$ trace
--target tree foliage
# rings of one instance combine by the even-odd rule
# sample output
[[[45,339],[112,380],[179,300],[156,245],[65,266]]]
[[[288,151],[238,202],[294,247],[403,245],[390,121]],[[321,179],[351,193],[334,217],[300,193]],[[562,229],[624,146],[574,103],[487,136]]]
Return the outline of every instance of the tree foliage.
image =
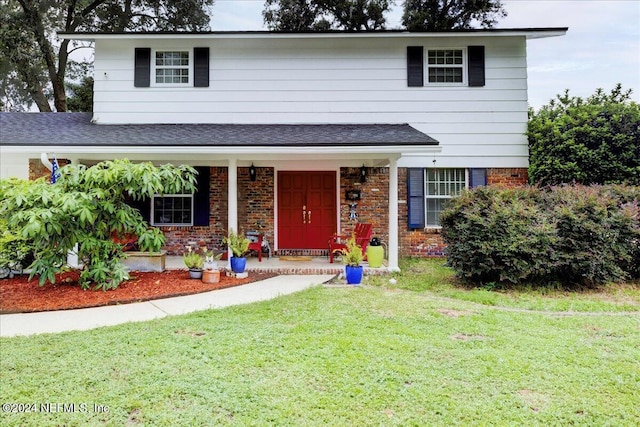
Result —
[[[385,28],[386,24],[385,14],[395,2],[392,0],[266,0],[263,14],[264,22],[271,31],[321,31],[332,30],[361,31],[380,30]]]
[[[501,0],[405,0],[402,23],[408,31],[424,31],[474,28],[476,26],[483,28],[493,28],[499,19],[507,16],[507,12],[503,7]]]
[[[67,85],[67,89],[70,94],[67,99],[67,110],[74,112],[93,112],[93,91],[94,81],[93,77],[86,76],[82,78],[80,83],[75,83],[69,82]]]
[[[640,185],[640,105],[631,101],[631,90],[624,91],[619,83],[609,94],[600,89],[585,100],[579,97],[570,96],[568,90],[537,111],[530,110],[530,116],[527,135],[529,140],[530,160],[529,176],[532,182],[543,185],[574,182],[586,184],[628,183],[634,185]]]
[[[0,61],[0,67],[5,67],[8,77],[2,82],[3,110],[19,104],[21,100],[13,97],[28,95],[43,113],[52,111],[49,101],[48,89],[50,85],[55,111],[67,111],[65,85],[69,53],[83,45],[66,39],[60,41],[55,38],[55,31],[73,32],[78,31],[128,31],[133,29],[146,31],[155,30],[167,31],[183,29],[188,30],[201,30],[209,28],[209,9],[215,0],[50,0],[46,1],[28,0],[5,0],[0,11],[0,20],[4,23],[0,28],[0,55],[6,59]]]
[[[64,270],[68,253],[78,244],[78,257],[84,266],[80,276],[81,286],[105,289],[113,289],[129,277],[120,261],[125,257],[122,245],[113,241],[112,236],[136,235],[141,250],[158,251],[165,242],[164,236],[160,230],[149,227],[138,211],[127,204],[126,199],[139,200],[149,198],[156,194],[175,194],[195,191],[196,171],[192,167],[164,165],[157,168],[150,163],[134,164],[126,160],[104,161],[90,168],[80,165],[68,165],[60,168],[61,176],[55,184],[49,184],[42,178],[36,181],[0,180],[0,218],[7,219],[9,227],[21,229],[21,238],[29,240],[36,249],[31,276],[38,275],[41,286],[48,280],[54,283],[56,274]]]

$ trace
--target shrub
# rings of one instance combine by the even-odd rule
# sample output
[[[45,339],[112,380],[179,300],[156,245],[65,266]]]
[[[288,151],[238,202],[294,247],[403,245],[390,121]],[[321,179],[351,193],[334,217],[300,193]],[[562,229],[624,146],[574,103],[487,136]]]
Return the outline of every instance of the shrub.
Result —
[[[448,246],[448,262],[462,280],[479,285],[505,286],[518,283],[541,284],[555,283],[565,287],[578,286],[593,286],[639,276],[640,251],[639,247],[640,235],[638,202],[639,194],[637,187],[610,186],[562,186],[545,189],[532,188],[504,189],[484,187],[465,192],[451,201],[441,217],[443,238]]]
[[[621,281],[631,276],[632,259],[638,236],[637,217],[634,224],[634,215],[637,216],[637,200],[635,204],[635,214],[632,203],[625,202],[605,187],[561,186],[552,189],[544,194],[544,204],[547,208],[545,213],[553,218],[558,238],[554,249],[558,256],[556,270],[557,280],[564,282],[592,286],[612,281]]]
[[[530,281],[546,272],[548,265],[544,260],[549,260],[553,255],[550,248],[553,237],[553,228],[545,219],[538,208],[539,195],[534,188],[525,188],[514,190],[504,190],[488,187],[481,187],[472,191],[468,191],[451,201],[447,209],[442,213],[441,220],[443,237],[448,246],[448,262],[460,277],[468,281],[481,284]]]
[[[9,226],[20,231],[20,236],[32,244],[35,249],[35,260],[31,266],[31,277],[38,275],[41,286],[47,281],[55,282],[55,276],[66,268],[67,254],[78,244],[77,255],[83,266],[80,276],[80,283],[83,288],[114,289],[129,276],[121,261],[125,256],[123,246],[112,239],[113,235],[136,235],[141,250],[156,252],[165,242],[164,236],[158,228],[150,228],[139,212],[126,203],[126,197],[138,200],[151,197],[155,194],[170,194],[193,191],[197,173],[192,167],[164,165],[157,167],[150,163],[132,163],[125,159],[102,162],[88,168],[82,165],[67,165],[60,169],[61,175],[56,184],[50,184],[41,179],[34,181],[12,180],[0,180],[0,218],[7,220]]]

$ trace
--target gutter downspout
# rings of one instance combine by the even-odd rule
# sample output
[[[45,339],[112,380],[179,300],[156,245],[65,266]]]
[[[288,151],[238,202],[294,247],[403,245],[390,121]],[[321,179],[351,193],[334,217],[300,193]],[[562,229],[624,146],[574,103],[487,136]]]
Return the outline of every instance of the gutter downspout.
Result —
[[[51,173],[53,169],[53,166],[51,162],[49,161],[48,156],[46,152],[42,152],[40,158],[41,162]]]
[[[74,246],[73,250],[68,251],[67,258],[67,263],[70,267],[75,268],[80,268],[80,265],[78,255],[78,246],[77,242]],[[42,164],[52,173],[53,167],[52,163],[49,160],[46,152],[42,152],[40,159]]]

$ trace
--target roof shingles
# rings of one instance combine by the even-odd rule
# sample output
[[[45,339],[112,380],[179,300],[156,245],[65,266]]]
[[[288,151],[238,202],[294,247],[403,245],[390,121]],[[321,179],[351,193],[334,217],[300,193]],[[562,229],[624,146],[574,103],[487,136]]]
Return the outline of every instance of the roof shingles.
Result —
[[[0,113],[0,144],[16,146],[148,146],[152,147],[173,146],[218,146],[235,147],[269,146],[278,147],[318,146],[379,146],[400,145],[423,146],[438,145],[438,141],[406,124],[209,124],[136,124],[100,125],[91,123],[92,113]]]

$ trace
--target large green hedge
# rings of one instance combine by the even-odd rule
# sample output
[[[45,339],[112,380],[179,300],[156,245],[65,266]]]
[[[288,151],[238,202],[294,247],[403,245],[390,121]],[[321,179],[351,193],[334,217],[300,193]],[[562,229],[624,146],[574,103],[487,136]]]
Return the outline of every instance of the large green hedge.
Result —
[[[640,187],[612,186],[563,186],[541,189],[534,187],[515,189],[480,187],[453,199],[441,216],[442,233],[448,248],[448,261],[459,277],[468,282],[482,286],[508,286],[512,284],[553,284],[565,287],[585,286],[592,287],[611,282],[640,277],[640,207]]]
[[[570,96],[568,90],[537,111],[530,110],[527,135],[529,141],[530,161],[529,176],[532,183],[538,185],[555,185],[563,183],[598,184],[619,184],[640,185],[640,104],[632,101],[631,90],[624,91],[618,84],[609,94],[600,89],[586,99]]]

